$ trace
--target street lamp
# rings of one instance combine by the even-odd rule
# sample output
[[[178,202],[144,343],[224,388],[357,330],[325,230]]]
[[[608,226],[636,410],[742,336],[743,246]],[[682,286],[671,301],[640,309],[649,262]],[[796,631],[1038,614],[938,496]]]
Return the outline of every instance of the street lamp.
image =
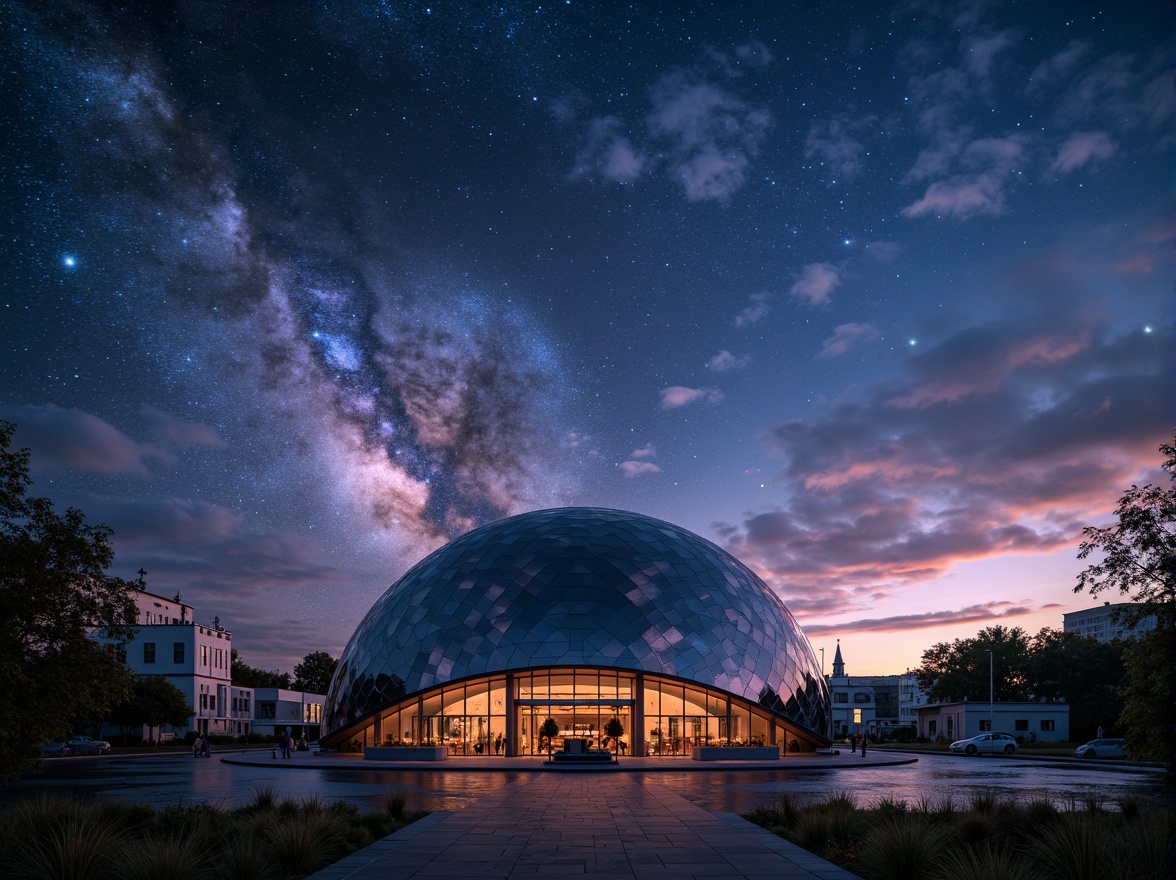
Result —
[[[994,707],[993,668],[993,650],[985,650],[989,654],[990,664],[990,723],[989,732],[994,732]]]

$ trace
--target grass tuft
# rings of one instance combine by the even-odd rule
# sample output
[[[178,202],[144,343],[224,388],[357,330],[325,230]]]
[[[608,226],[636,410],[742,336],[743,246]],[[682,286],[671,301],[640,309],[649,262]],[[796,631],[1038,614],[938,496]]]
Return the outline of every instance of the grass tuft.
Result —
[[[910,815],[883,818],[866,837],[860,858],[861,867],[865,876],[879,880],[924,880],[932,877],[945,841],[945,834],[941,827]]]
[[[166,837],[135,841],[133,845],[127,847],[119,863],[119,880],[198,880],[205,876],[210,860],[205,840],[199,833],[187,836],[175,835]]]
[[[408,791],[402,788],[390,788],[385,792],[384,799],[384,806],[385,812],[395,820],[399,822],[403,817],[407,808],[408,800]]]
[[[332,861],[340,851],[344,836],[340,819],[329,812],[296,814],[279,820],[272,819],[268,821],[266,835],[271,853],[276,863],[285,873],[302,875],[312,873]]]
[[[28,838],[18,855],[19,876],[27,880],[95,880],[104,876],[119,856],[123,848],[124,835],[109,823],[93,820],[86,816],[70,815],[56,822],[45,833]]]
[[[249,805],[253,810],[264,811],[269,810],[274,808],[277,802],[277,793],[275,787],[269,784],[264,784],[256,787],[253,791],[252,799]]]

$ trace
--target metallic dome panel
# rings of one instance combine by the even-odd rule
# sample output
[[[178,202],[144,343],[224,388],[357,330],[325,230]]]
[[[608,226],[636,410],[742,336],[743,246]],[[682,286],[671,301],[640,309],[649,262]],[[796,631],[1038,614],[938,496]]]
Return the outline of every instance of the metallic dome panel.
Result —
[[[787,608],[753,572],[721,548],[673,524],[630,512],[590,508],[566,508],[526,513],[481,527],[442,547],[413,567],[375,603],[346,647],[328,692],[323,722],[325,737],[403,697],[451,681],[492,673],[551,666],[601,666],[666,675],[716,687],[771,710],[819,736],[828,737],[829,694],[812,649]]]

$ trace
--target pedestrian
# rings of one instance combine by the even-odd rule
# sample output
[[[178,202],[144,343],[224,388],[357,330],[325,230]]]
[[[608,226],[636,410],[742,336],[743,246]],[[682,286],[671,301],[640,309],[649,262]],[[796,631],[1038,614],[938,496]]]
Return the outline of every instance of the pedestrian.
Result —
[[[853,734],[851,737],[851,753],[856,753],[857,749],[857,734]]]
[[[863,734],[861,741],[861,755],[863,758],[866,756],[868,735]]]
[[[288,736],[286,742],[287,746],[286,758],[292,758],[294,749],[294,741],[292,736]]]

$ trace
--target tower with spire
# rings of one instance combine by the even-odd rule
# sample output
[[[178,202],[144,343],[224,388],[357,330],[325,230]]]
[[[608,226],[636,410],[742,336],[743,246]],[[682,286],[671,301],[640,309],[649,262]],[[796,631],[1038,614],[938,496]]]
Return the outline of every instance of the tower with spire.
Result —
[[[840,648],[840,640],[838,639],[832,666],[832,677],[837,678],[845,676],[844,668],[844,664]]]

